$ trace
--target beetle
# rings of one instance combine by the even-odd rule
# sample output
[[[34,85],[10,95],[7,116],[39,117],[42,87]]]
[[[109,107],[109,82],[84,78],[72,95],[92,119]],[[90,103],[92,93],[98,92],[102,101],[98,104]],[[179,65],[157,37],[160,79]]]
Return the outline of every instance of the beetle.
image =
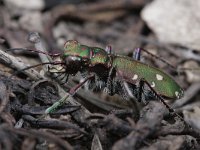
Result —
[[[55,104],[47,109],[46,112],[48,114],[55,110],[59,106],[65,101],[70,94],[72,97],[77,91],[82,86],[87,83],[89,88],[93,90],[105,90],[109,95],[120,94],[125,100],[129,97],[133,97],[140,102],[142,101],[145,102],[151,99],[156,98],[160,100],[170,111],[173,111],[163,99],[171,99],[173,100],[180,99],[184,94],[183,90],[176,82],[173,78],[159,69],[144,63],[140,61],[140,57],[141,49],[136,49],[135,52],[134,59],[130,57],[125,56],[112,53],[111,47],[106,47],[106,49],[101,48],[97,47],[92,47],[80,44],[77,40],[70,40],[65,43],[63,52],[59,56],[61,62],[57,62],[51,63],[56,66],[48,70],[53,72],[56,70],[61,73],[65,73],[67,76],[72,75],[76,75],[79,71],[85,79],[80,83],[74,87],[69,90],[69,95],[63,98]],[[62,69],[58,69],[58,65],[63,67],[60,68]]]
[[[142,84],[143,81],[149,84],[152,89],[160,96],[171,99],[180,99],[183,95],[183,91],[181,87],[176,83],[174,79],[159,69],[148,65],[141,62],[137,60],[133,60],[132,58],[126,56],[120,55],[109,54],[103,49],[95,47],[89,47],[81,44],[74,40],[72,40],[65,43],[63,54],[61,58],[65,63],[65,70],[70,74],[75,74],[79,71],[83,74],[86,70],[89,74],[94,73],[97,78],[105,82],[103,88],[108,85],[107,80],[113,80],[117,78],[132,85],[136,85],[137,83]]]
[[[136,49],[134,59],[123,55],[112,54],[110,46],[105,49],[95,47],[91,47],[81,44],[75,40],[70,40],[65,43],[63,52],[61,55],[61,59],[62,65],[67,75],[74,75],[80,72],[86,79],[70,90],[70,95],[74,95],[77,90],[87,82],[89,89],[98,90],[105,90],[109,95],[120,94],[125,100],[128,97],[132,96],[139,101],[143,101],[144,102],[153,98],[156,98],[162,101],[170,111],[173,111],[163,99],[174,99],[172,100],[180,99],[184,94],[183,90],[176,82],[173,78],[159,69],[144,63],[140,62],[140,55],[141,49]]]

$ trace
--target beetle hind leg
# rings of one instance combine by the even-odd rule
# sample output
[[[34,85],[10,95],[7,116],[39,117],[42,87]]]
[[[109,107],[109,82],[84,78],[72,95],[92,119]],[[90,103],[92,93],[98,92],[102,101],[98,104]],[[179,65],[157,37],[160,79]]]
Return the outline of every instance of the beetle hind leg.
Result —
[[[156,99],[160,100],[166,107],[169,111],[170,112],[174,112],[174,109],[171,108],[160,95],[157,94],[157,93],[145,79],[141,79],[139,82],[139,88],[138,97],[137,97],[139,102],[140,101],[141,101],[142,94],[144,93],[144,85],[147,85],[148,87],[153,93]]]

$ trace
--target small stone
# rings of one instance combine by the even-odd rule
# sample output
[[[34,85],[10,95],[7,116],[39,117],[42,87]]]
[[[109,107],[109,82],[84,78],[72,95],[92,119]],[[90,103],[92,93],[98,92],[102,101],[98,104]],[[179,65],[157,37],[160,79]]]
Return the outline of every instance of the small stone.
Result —
[[[11,14],[16,15],[21,15],[25,13],[26,12],[28,11],[26,10],[41,10],[43,9],[45,5],[45,1],[43,0],[29,0],[31,1],[25,0],[4,0],[4,2],[10,11]]]
[[[177,44],[191,48],[200,50],[200,20],[200,15],[199,11],[200,7],[200,1],[190,0],[154,0],[154,1],[145,7],[142,12],[141,15],[143,19],[147,24],[154,32],[160,41],[164,43],[168,43]]]
[[[188,82],[191,83],[200,82],[200,67],[196,61],[190,60],[188,61],[186,61],[183,66],[183,68],[184,68],[186,69],[182,69],[185,71],[187,79]]]
[[[183,111],[184,119],[191,127],[198,131],[200,130],[200,108],[198,106],[194,106],[192,111],[185,110]]]

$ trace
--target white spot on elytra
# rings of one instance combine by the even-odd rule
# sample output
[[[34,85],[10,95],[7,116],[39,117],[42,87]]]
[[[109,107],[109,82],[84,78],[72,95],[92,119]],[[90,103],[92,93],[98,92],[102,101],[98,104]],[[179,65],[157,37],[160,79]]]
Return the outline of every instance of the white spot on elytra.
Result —
[[[178,99],[179,97],[179,92],[177,91],[175,91],[175,94]]]
[[[159,74],[156,74],[157,81],[158,80],[163,80],[163,76]]]
[[[137,80],[138,76],[139,75],[135,74],[132,79],[133,80]]]
[[[151,87],[155,87],[155,82],[152,82]]]

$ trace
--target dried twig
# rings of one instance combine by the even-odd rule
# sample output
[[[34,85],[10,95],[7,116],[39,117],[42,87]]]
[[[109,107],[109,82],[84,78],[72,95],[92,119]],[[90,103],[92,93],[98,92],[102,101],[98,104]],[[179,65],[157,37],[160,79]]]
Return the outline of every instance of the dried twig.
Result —
[[[50,141],[55,143],[59,145],[61,147],[68,150],[73,150],[73,147],[65,140],[61,140],[63,139],[59,138],[56,136],[50,133],[44,132],[40,130],[41,131],[30,129],[22,129],[24,128],[17,129],[10,127],[9,127],[5,125],[3,129],[7,131],[11,131],[10,132],[25,136],[36,138],[43,138]]]
[[[4,110],[6,106],[9,101],[9,94],[8,89],[7,89],[5,84],[1,81],[0,82],[0,98],[1,102],[0,109],[0,114],[1,114],[3,110]]]
[[[9,65],[9,67],[13,68],[19,71],[29,66],[26,65],[28,64],[23,63],[22,59],[21,61],[20,58],[15,57],[7,53],[2,50],[0,50],[0,61],[8,65]],[[32,69],[25,70],[24,73],[32,79],[35,80],[44,79],[45,77],[38,73],[35,69],[31,68]]]
[[[172,106],[172,108],[179,108],[190,101],[191,101],[194,96],[197,95],[197,94],[200,90],[200,84],[198,81],[197,83],[193,83],[187,90],[184,95],[185,95],[184,97],[178,100],[176,100]]]
[[[165,113],[167,110],[163,104],[159,102],[151,102],[145,107],[144,107],[143,111],[142,111],[140,120],[137,122],[136,126],[136,130],[141,131],[139,132],[135,131],[135,130],[130,133],[129,135],[115,143],[112,149],[115,150],[124,150],[124,149],[128,150],[137,149],[136,146],[139,146],[141,143],[143,141],[149,136],[157,130],[160,125]]]

